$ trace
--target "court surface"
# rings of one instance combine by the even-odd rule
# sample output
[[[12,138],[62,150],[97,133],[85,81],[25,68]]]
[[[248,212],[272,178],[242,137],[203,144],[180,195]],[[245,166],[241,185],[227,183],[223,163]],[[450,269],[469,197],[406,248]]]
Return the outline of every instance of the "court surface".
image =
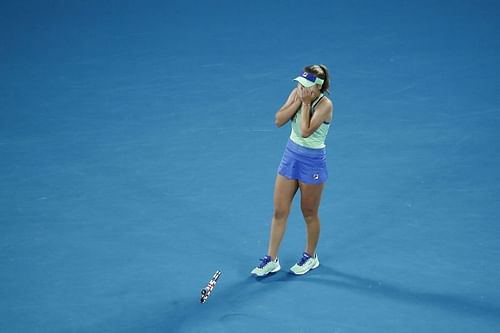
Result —
[[[0,332],[500,332],[500,64],[500,4],[496,1],[227,1],[2,1],[0,16]],[[283,271],[262,280],[248,274],[266,252],[271,219],[274,178],[291,128],[274,128],[274,115],[294,86],[293,79],[305,65],[324,62],[331,70],[335,118],[327,141],[329,176],[321,207],[322,234],[318,250],[321,267],[300,278],[286,273],[304,250],[305,230],[298,204],[294,205],[280,255]],[[199,304],[200,291],[217,269],[223,273],[207,304]]]

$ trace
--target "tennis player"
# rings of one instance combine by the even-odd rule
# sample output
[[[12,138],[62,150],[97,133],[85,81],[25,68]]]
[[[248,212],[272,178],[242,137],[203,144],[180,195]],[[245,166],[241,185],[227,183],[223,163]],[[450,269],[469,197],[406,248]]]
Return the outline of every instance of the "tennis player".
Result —
[[[312,65],[304,68],[303,73],[294,79],[297,83],[297,87],[292,90],[287,100],[276,114],[275,123],[277,127],[281,127],[291,119],[291,134],[285,149],[277,174],[274,193],[274,210],[267,255],[262,258],[259,265],[253,269],[251,273],[261,277],[281,270],[278,255],[279,247],[285,233],[288,218],[293,199],[299,189],[301,193],[301,210],[306,224],[307,238],[306,246],[302,256],[295,265],[290,268],[291,272],[297,275],[302,275],[319,266],[319,261],[316,250],[320,234],[320,221],[318,212],[323,189],[328,177],[326,158],[325,141],[333,115],[333,103],[327,96],[330,83],[328,70],[325,65]]]

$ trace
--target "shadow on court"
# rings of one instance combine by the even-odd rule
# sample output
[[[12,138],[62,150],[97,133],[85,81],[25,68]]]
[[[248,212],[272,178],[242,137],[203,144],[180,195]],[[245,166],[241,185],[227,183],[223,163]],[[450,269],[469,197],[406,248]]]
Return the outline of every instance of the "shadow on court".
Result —
[[[349,290],[375,297],[383,297],[402,302],[417,304],[433,307],[442,310],[457,313],[461,315],[474,316],[490,319],[500,323],[500,305],[488,303],[479,299],[465,296],[458,294],[447,294],[428,292],[424,290],[416,290],[404,286],[360,276],[344,272],[322,265],[318,272],[313,272],[306,278],[294,276],[293,274],[282,275],[279,279],[269,280],[270,283],[275,282],[301,279],[301,281],[308,283],[316,283],[331,288],[340,288]]]
[[[168,318],[168,322],[164,326],[170,332],[176,332],[185,331],[195,327],[203,327],[203,321],[208,320],[213,321],[214,317],[222,324],[227,322],[244,318],[253,317],[242,309],[248,304],[254,304],[255,300],[261,298],[263,293],[269,292],[268,290],[259,286],[254,277],[249,276],[241,280],[233,283],[231,285],[225,284],[223,288],[215,288],[213,294],[205,304],[200,304],[196,294],[194,293],[192,298],[175,300],[171,301],[168,306],[166,313],[163,317]],[[264,282],[265,280],[259,279],[258,282]]]
[[[269,288],[263,288],[263,285],[270,285],[275,293],[278,288],[287,286],[296,282],[318,284],[326,288],[341,289],[347,290],[370,297],[378,297],[387,298],[395,301],[428,307],[461,315],[479,317],[496,322],[500,322],[500,305],[488,303],[479,299],[457,294],[434,293],[410,288],[400,284],[386,282],[348,273],[323,265],[318,270],[310,273],[306,276],[296,276],[290,273],[281,272],[262,278],[249,277],[214,291],[214,295],[204,306],[198,303],[195,296],[191,299],[174,300],[170,302],[164,318],[168,318],[168,323],[164,323],[164,327],[173,332],[188,330],[199,326],[201,321],[217,318],[220,324],[224,325],[226,321],[241,320],[259,320],[253,315],[244,310],[245,304],[256,304],[263,295],[269,292]]]

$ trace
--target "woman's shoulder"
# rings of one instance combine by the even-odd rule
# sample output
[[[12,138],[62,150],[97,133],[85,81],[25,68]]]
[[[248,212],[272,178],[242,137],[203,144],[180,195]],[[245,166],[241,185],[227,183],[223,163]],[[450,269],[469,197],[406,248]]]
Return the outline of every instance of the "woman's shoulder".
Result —
[[[322,104],[326,107],[333,107],[333,101],[330,96],[325,95],[324,94],[318,104],[320,105]]]

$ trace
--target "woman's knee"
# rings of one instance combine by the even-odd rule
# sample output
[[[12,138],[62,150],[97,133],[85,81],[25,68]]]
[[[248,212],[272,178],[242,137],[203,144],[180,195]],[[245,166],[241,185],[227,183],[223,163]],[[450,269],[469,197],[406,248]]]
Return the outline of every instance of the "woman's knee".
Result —
[[[305,206],[303,205],[301,208],[303,217],[307,224],[308,223],[313,222],[317,220],[318,220],[318,211],[315,207]]]
[[[275,220],[282,221],[286,221],[286,220],[288,217],[289,213],[289,209],[280,207],[275,207],[273,214],[273,219]]]

